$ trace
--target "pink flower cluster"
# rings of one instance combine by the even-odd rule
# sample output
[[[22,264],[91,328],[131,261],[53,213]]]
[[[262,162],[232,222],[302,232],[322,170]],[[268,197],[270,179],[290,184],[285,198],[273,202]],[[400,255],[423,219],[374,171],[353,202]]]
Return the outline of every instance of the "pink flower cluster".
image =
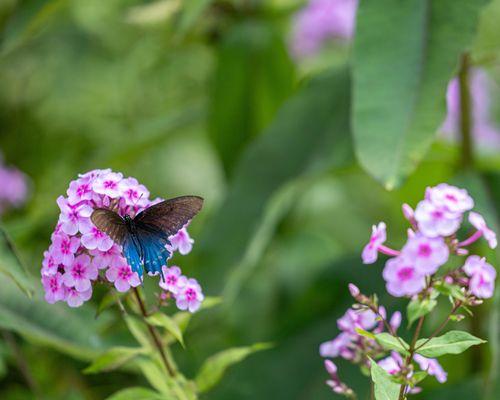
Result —
[[[414,212],[408,204],[403,205],[403,213],[410,223],[407,242],[399,252],[384,245],[386,238],[386,225],[382,222],[374,226],[370,240],[362,252],[362,259],[365,264],[376,262],[379,252],[391,256],[386,262],[383,274],[388,292],[395,297],[416,295],[426,288],[429,283],[428,277],[432,276],[448,261],[450,254],[465,255],[469,253],[466,247],[483,236],[491,248],[495,248],[497,244],[496,234],[489,228],[481,215],[471,210],[467,219],[476,230],[470,237],[462,241],[457,240],[456,233],[464,220],[464,214],[474,208],[474,201],[465,190],[444,183],[427,188],[424,200],[418,203]],[[495,269],[483,259],[476,256],[470,256],[461,270],[470,278],[465,280],[468,291],[479,298],[488,298],[493,295],[494,283],[496,276]]]
[[[298,58],[302,58],[313,55],[318,52],[326,41],[333,38],[342,38],[347,39],[351,38],[354,32],[356,13],[358,4],[358,0],[309,0],[308,4],[295,15],[291,44],[291,50],[293,55]]]
[[[344,315],[337,321],[337,325],[341,332],[338,336],[331,340],[321,344],[319,350],[321,357],[335,358],[340,357],[355,363],[370,365],[366,355],[374,356],[381,352],[382,350],[375,340],[359,334],[356,329],[361,329],[365,331],[370,331],[374,333],[380,333],[384,331],[384,324],[382,319],[386,318],[386,310],[381,306],[378,310],[379,315],[369,309],[348,309]],[[389,324],[394,333],[396,332],[401,323],[401,313],[395,312],[391,318]]]
[[[139,286],[141,282],[138,275],[131,270],[119,247],[107,235],[96,228],[90,219],[93,209],[101,207],[111,207],[122,216],[126,214],[133,216],[144,209],[162,200],[161,199],[149,200],[149,191],[134,178],[124,178],[122,174],[107,170],[93,170],[82,175],[70,183],[66,197],[61,196],[56,200],[61,212],[48,249],[44,254],[41,272],[46,301],[50,303],[65,301],[70,307],[78,307],[91,298],[93,286],[98,281],[111,284],[120,292],[127,292],[130,288]],[[175,290],[166,288],[173,294],[180,309],[188,309],[194,313],[203,299],[201,288],[195,280],[182,277],[178,266],[167,269],[165,265],[164,269],[170,277],[172,271],[178,272],[179,281],[175,286]],[[187,254],[191,250],[193,242],[185,227],[170,239],[172,245],[168,248],[171,252],[178,251],[182,254]],[[168,282],[160,282],[162,287]]]
[[[492,93],[498,92],[498,86],[493,79],[489,77],[485,70],[477,68],[471,69],[469,84],[469,88],[471,99],[471,110],[472,124],[471,128],[474,141],[481,150],[488,151],[497,151],[500,147],[500,126],[494,122],[491,110],[492,108]],[[460,108],[460,90],[458,78],[454,78],[448,85],[446,97],[447,103],[447,114],[446,119],[440,129],[443,133],[445,138],[453,140],[457,140],[459,130],[461,109]]]
[[[0,153],[0,215],[9,208],[15,208],[21,206],[25,201],[28,195],[28,185],[26,176],[19,170],[13,167],[9,167],[3,164],[3,160]]]

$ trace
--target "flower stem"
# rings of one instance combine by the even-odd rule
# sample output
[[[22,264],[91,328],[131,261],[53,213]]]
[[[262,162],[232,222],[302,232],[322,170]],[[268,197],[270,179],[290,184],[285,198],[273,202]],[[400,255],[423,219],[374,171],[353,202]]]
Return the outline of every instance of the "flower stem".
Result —
[[[414,354],[416,349],[415,348],[416,343],[420,335],[421,330],[424,322],[425,316],[422,316],[418,321],[416,329],[410,345],[409,354],[406,359],[405,362],[405,367],[409,367],[413,359]],[[406,384],[401,385],[401,386],[399,395],[398,400],[404,400],[405,394],[407,388]]]
[[[148,315],[145,304],[137,288],[133,288],[133,291],[142,314],[144,318],[144,322],[148,329],[155,345],[159,353],[163,363],[170,377],[175,377],[176,374],[174,369],[170,363],[165,352],[160,338],[157,331],[153,326],[148,323],[146,319]]]
[[[473,243],[479,239],[483,234],[483,232],[479,230],[478,230],[468,238],[461,242],[457,245],[458,248],[463,247],[465,247]]]
[[[401,253],[399,251],[395,250],[383,245],[379,245],[377,249],[380,253],[391,256],[397,256]]]
[[[459,121],[460,125],[461,147],[461,165],[462,169],[468,169],[472,167],[474,159],[473,154],[473,142],[471,132],[472,123],[471,112],[471,100],[469,84],[470,60],[469,54],[465,53],[461,57],[458,75],[460,98],[460,119]]]

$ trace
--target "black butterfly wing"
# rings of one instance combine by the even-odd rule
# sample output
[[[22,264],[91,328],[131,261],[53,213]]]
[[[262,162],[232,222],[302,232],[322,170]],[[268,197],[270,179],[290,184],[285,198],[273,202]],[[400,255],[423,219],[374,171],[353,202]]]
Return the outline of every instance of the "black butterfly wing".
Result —
[[[183,196],[166,200],[150,207],[140,213],[133,219],[136,226],[144,229],[148,226],[161,230],[167,237],[175,234],[195,216],[201,209],[203,205],[203,198],[196,196]]]
[[[90,217],[95,226],[101,231],[105,233],[117,244],[122,245],[127,235],[127,230],[125,222],[118,214],[110,210],[102,208],[99,208],[94,210]]]

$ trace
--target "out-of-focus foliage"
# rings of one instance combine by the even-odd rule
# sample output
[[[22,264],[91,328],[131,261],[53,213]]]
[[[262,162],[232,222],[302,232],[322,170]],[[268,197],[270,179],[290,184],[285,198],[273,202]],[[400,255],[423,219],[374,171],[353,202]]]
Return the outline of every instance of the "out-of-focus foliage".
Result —
[[[405,229],[399,206],[404,200],[415,206],[427,186],[446,181],[467,187],[488,219],[499,221],[500,181],[500,156],[475,152],[473,164],[463,165],[461,143],[442,143],[435,134],[444,116],[446,82],[456,74],[461,53],[471,51],[471,63],[482,66],[500,82],[498,19],[500,1],[409,1],[361,1],[355,45],[332,41],[315,59],[295,61],[287,50],[293,13],[305,3],[298,0],[104,0],[0,0],[0,148],[6,160],[32,177],[32,196],[26,206],[2,217],[2,226],[16,247],[27,273],[13,258],[6,265],[5,241],[0,244],[1,272],[0,289],[0,398],[10,400],[30,399],[40,392],[48,399],[102,399],[157,398],[154,376],[159,367],[142,363],[113,300],[105,299],[98,319],[94,317],[105,292],[80,310],[44,303],[40,296],[39,273],[43,250],[47,247],[58,213],[55,200],[77,174],[93,168],[112,168],[143,181],[155,196],[167,197],[191,193],[204,196],[206,207],[189,228],[198,245],[181,267],[199,280],[208,296],[223,296],[222,304],[191,318],[183,312],[172,317],[183,331],[168,337],[175,355],[188,379],[196,379],[206,358],[228,348],[243,349],[253,343],[272,342],[274,346],[230,367],[219,385],[202,395],[207,399],[331,399],[317,345],[338,333],[334,322],[351,302],[345,285],[356,278],[362,291],[383,293],[381,301],[393,309],[401,304],[385,295],[379,264],[362,267],[359,254],[373,224],[383,217],[394,230],[388,237],[401,237]],[[476,336],[488,338],[489,343],[461,355],[442,357],[450,381],[444,386],[425,381],[423,399],[495,399],[500,379],[499,290],[495,298],[483,306],[468,329]],[[348,366],[342,365],[342,379],[368,397],[368,381]],[[113,371],[93,374],[83,372],[100,355],[101,368]],[[431,325],[441,320],[447,306],[438,303]],[[477,251],[489,256],[492,263],[496,255],[481,244]],[[153,299],[154,284],[145,282],[146,294]],[[32,300],[17,286],[34,290]],[[211,378],[197,377],[211,387]],[[395,189],[388,192],[378,181]]]

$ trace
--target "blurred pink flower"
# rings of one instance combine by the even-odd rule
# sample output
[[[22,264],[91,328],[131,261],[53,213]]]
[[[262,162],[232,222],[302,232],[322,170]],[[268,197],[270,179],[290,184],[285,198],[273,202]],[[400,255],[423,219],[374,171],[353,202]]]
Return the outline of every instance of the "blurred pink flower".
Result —
[[[470,210],[474,207],[474,202],[465,189],[458,188],[454,186],[442,183],[434,187],[428,187],[425,196],[427,200],[428,200],[438,207],[441,207],[453,213],[463,213]]]
[[[194,241],[189,235],[185,227],[180,230],[174,235],[169,238],[171,244],[171,248],[173,251],[178,250],[181,255],[186,255],[191,252],[193,245]]]
[[[163,268],[163,274],[166,281],[160,281],[159,286],[163,289],[170,292],[175,295],[179,292],[179,280],[182,276],[180,267],[174,266],[168,268],[164,266]]]
[[[67,292],[66,300],[67,304],[71,307],[77,307],[81,306],[84,302],[89,300],[91,298],[92,294],[92,287],[91,287],[87,290],[81,292],[76,290],[76,288],[72,287],[68,288],[66,288]]]
[[[427,358],[419,354],[415,354],[414,359],[420,366],[421,370],[426,371],[430,375],[435,376],[438,382],[442,383],[446,382],[447,378],[447,374],[437,360],[431,358]]]
[[[449,236],[456,232],[460,225],[462,218],[461,214],[449,211],[447,208],[435,204],[429,200],[424,200],[419,202],[415,211],[415,218],[418,224],[418,227],[423,234],[428,237]]]
[[[377,225],[372,225],[372,233],[370,239],[368,243],[364,248],[362,253],[362,257],[363,263],[368,264],[374,263],[377,260],[379,247],[386,241],[386,224],[383,222],[381,222]]]
[[[194,312],[198,310],[204,298],[201,288],[197,281],[194,279],[189,279],[183,276],[179,280],[178,284],[179,290],[175,297],[177,307],[181,310],[189,310],[190,312]]]
[[[482,215],[476,212],[469,212],[469,221],[482,235],[486,239],[488,243],[490,248],[495,249],[497,246],[497,238],[495,232],[490,229],[487,225]]]
[[[422,275],[430,275],[435,273],[441,265],[443,265],[448,260],[449,254],[449,250],[447,245],[442,237],[430,238],[426,237],[419,233],[408,239],[402,250],[402,255],[408,259],[413,261],[415,267]]]
[[[485,70],[478,68],[473,68],[470,74],[469,88],[472,106],[472,133],[474,141],[481,150],[488,151],[494,151],[500,149],[500,127],[493,120],[491,113],[491,93],[498,92],[498,86],[488,75]],[[460,91],[458,79],[454,78],[448,85],[446,97],[447,103],[447,115],[443,124],[440,129],[445,138],[459,140],[460,108]]]
[[[293,26],[291,41],[291,50],[293,55],[297,58],[302,58],[313,55],[319,51],[327,40],[334,38],[350,39],[354,33],[356,14],[358,4],[358,0],[310,0],[308,4],[295,15]]]
[[[485,258],[482,258],[476,255],[473,255],[468,257],[463,267],[464,272],[470,277],[469,286],[470,292],[479,298],[489,298],[493,296],[496,276],[496,271],[494,267],[488,263],[487,263]]]
[[[388,259],[383,272],[383,276],[386,282],[386,287],[388,292],[395,297],[410,296],[418,293],[425,288],[425,276],[418,270],[413,262],[402,256]]]
[[[4,166],[2,157],[0,153],[0,216],[6,209],[20,207],[25,202],[28,195],[28,188],[27,177],[19,170],[13,167]]]

